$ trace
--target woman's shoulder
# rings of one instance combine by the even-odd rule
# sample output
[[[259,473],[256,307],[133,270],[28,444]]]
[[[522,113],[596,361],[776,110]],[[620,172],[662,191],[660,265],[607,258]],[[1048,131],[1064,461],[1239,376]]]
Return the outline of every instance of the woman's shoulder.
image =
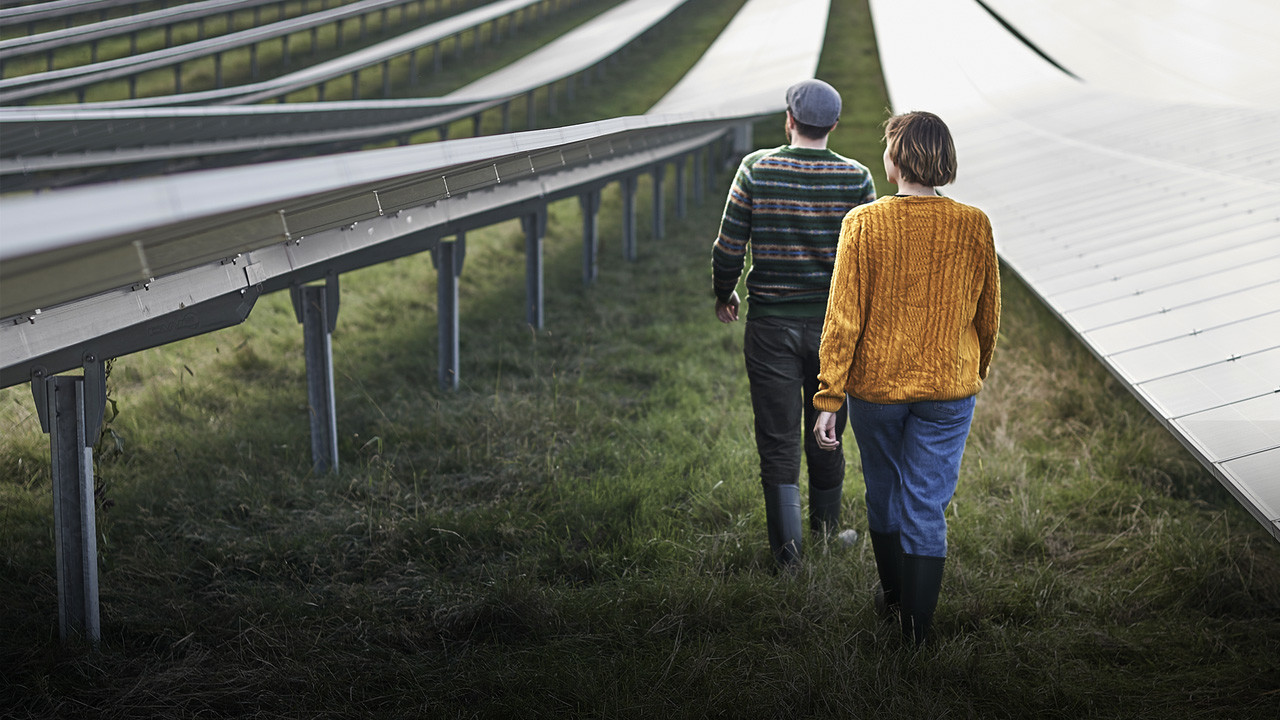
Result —
[[[867,214],[881,213],[889,210],[893,196],[882,196],[870,202],[859,205],[853,208],[849,214],[852,215],[860,213]]]
[[[963,218],[970,221],[984,223],[989,225],[989,219],[985,212],[981,208],[958,201],[948,196],[946,205],[951,213],[958,217]]]

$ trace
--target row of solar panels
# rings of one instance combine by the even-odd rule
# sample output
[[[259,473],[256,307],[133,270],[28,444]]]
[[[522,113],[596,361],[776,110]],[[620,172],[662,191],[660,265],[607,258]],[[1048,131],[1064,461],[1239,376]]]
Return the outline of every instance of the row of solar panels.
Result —
[[[661,180],[669,163],[686,168],[686,159],[724,136],[726,129],[781,110],[785,87],[815,71],[828,9],[827,0],[749,0],[715,43],[739,47],[769,32],[789,33],[790,43],[745,61],[735,54],[709,52],[668,96],[667,104],[702,108],[679,115],[621,118],[572,127],[363,152],[51,192],[31,198],[1,199],[0,281],[5,304],[14,286],[29,294],[60,288],[67,299],[29,315],[0,321],[0,386],[30,380],[42,428],[51,434],[60,636],[100,640],[97,573],[97,556],[91,449],[105,406],[103,360],[244,321],[259,294],[289,287],[304,330],[313,461],[317,471],[338,466],[330,338],[336,316],[337,275],[355,268],[430,250],[439,274],[441,367],[457,354],[457,285],[468,228],[518,217],[526,233],[527,319],[536,327],[542,324],[542,240],[549,201],[578,195],[584,216],[584,258],[593,254],[601,185],[621,180],[624,200],[624,246],[634,242],[635,176],[654,175],[655,231],[661,229]],[[736,71],[749,73],[769,99],[763,106],[756,95],[737,96],[720,82],[724,71],[708,59],[732,57]],[[51,375],[81,365],[84,378]],[[300,285],[322,278],[324,287]]]
[[[0,4],[0,28],[56,20],[66,20],[68,23],[73,16],[89,13],[98,13],[103,14],[116,9],[134,7],[145,4],[150,4],[153,0],[50,0],[46,2],[19,0],[2,0]],[[170,0],[162,4],[175,4],[175,0]]]
[[[0,79],[0,103],[11,104],[114,80],[135,79],[142,73],[165,68],[174,68],[175,80],[180,77],[180,64],[211,56],[217,58],[228,51],[276,40],[287,43],[288,36],[304,31],[341,23],[345,19],[357,18],[416,3],[421,0],[359,0],[354,3],[190,43],[90,64]],[[355,52],[333,61],[301,70],[284,80],[278,78],[250,87],[240,86],[167,97],[158,96],[121,102],[115,105],[150,106],[216,102],[247,103],[276,98],[293,91],[389,61],[397,56],[504,17],[523,17],[524,11],[543,12],[588,0],[498,0],[474,11],[449,16],[445,22],[451,24],[453,31],[431,40],[411,33],[402,37],[400,43],[384,43],[378,52]]]
[[[246,254],[248,263],[268,245],[296,256],[298,238],[306,237],[305,247],[346,247],[376,222],[393,229],[374,234],[377,242],[447,224],[476,204],[487,208],[510,194],[510,205],[545,196],[552,175],[579,176],[584,193],[610,179],[647,172],[659,163],[686,155],[690,132],[704,146],[731,125],[781,110],[786,85],[815,71],[828,4],[825,0],[749,0],[722,36],[719,47],[769,26],[792,27],[797,43],[734,64],[751,71],[758,82],[755,93],[739,93],[720,84],[722,54],[713,49],[660,104],[652,118],[623,119],[576,128],[480,138],[50,192],[38,196],[4,199],[0,222],[6,241],[0,248],[0,282],[6,287],[0,305],[0,366],[9,385],[38,367],[57,371],[43,360],[94,338],[200,302],[178,286],[178,294],[162,301],[156,283],[162,276],[194,271],[222,277],[229,267],[218,262]],[[459,173],[464,178],[482,177],[483,201],[473,192],[457,192],[472,180],[441,182]],[[584,148],[574,163],[545,159],[562,151],[560,146]],[[506,178],[495,169],[512,165],[531,168],[529,177]],[[671,150],[655,149],[648,139],[661,127]],[[240,285],[258,285],[270,278],[239,272]],[[282,262],[279,273],[310,272],[295,261]],[[576,171],[606,158],[613,164],[602,177],[598,168]],[[593,41],[603,47],[614,43],[613,33],[600,33]],[[362,233],[352,234],[352,223],[359,223]],[[427,225],[407,222],[408,214]],[[416,205],[431,211],[410,212]]]
[[[228,16],[238,11],[247,10],[259,11],[265,5],[275,5],[281,17],[285,11],[285,0],[202,0],[195,2],[78,25],[0,40],[0,62],[19,57],[43,53],[48,54],[51,65],[53,51],[89,44],[91,57],[95,62],[98,55],[98,41],[127,34],[135,39],[138,33],[159,28],[166,28],[166,36],[171,38],[175,27],[179,28],[189,23],[195,23],[202,37],[206,21],[215,16]],[[6,18],[5,11],[0,11],[0,28],[18,24],[15,20]]]
[[[442,98],[285,104],[232,107],[109,109],[68,107],[0,110],[0,130],[7,139],[0,153],[0,174],[11,188],[40,183],[44,178],[23,176],[41,171],[112,166],[198,157],[205,158],[236,154],[250,161],[260,154],[315,154],[317,148],[352,147],[387,138],[402,138],[421,130],[446,128],[452,122],[472,116],[558,82],[590,81],[592,70],[668,18],[688,0],[630,0],[611,9],[512,64]],[[380,57],[416,43],[428,44],[457,33],[459,27],[491,21],[509,9],[490,6],[429,25],[364,51]],[[318,75],[312,70],[281,81],[294,84],[309,82]],[[337,64],[349,68],[354,61],[343,58]],[[554,101],[554,86],[546,94]],[[531,97],[526,109],[534,109]]]

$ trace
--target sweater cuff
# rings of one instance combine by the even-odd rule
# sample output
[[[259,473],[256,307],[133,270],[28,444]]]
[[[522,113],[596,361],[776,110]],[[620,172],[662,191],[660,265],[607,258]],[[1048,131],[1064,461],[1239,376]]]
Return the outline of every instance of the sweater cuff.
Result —
[[[815,409],[821,412],[827,412],[836,413],[844,406],[844,396],[834,397],[824,395],[816,394],[813,398],[812,403]]]

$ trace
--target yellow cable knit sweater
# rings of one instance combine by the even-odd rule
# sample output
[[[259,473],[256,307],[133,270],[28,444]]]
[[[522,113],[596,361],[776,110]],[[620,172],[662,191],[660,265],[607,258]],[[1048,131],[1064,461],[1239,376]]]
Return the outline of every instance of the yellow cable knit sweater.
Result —
[[[998,332],[1000,311],[999,269],[989,220],[981,210],[941,196],[891,196],[850,210],[843,222],[821,342],[819,388],[812,405],[820,411],[838,411],[847,393],[865,401],[885,404],[963,398],[977,393],[986,379]]]

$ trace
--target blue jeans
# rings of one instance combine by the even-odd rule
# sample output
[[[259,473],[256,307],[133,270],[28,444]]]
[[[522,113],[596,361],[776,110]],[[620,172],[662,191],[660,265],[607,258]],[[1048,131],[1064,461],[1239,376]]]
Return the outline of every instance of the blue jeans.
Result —
[[[956,489],[961,461],[972,419],[976,396],[950,401],[923,401],[904,404],[880,404],[868,402],[849,396],[846,403],[849,411],[849,421],[861,454],[866,491],[869,530],[881,533],[900,532],[903,553],[945,558],[947,549],[945,511]]]
[[[825,490],[842,486],[845,465],[841,450],[827,451],[819,448],[812,432],[817,413],[811,402],[817,390],[818,354],[823,323],[823,318],[795,318],[765,317],[747,320],[744,338],[744,354],[750,386],[761,478],[764,484],[798,484],[802,446],[808,468],[810,488]],[[843,408],[837,416],[836,433],[844,433],[847,412]]]

